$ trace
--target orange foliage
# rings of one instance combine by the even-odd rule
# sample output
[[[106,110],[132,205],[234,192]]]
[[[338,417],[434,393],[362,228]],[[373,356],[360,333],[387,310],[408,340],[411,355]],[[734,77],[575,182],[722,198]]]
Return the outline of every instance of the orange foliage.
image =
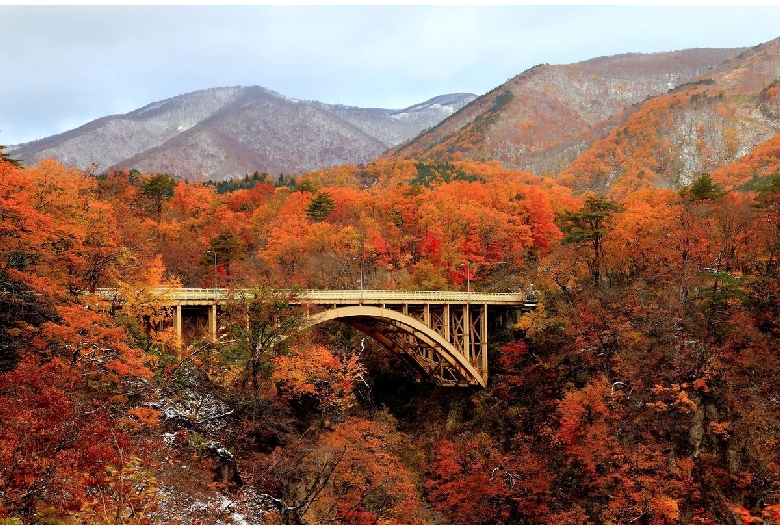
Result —
[[[148,425],[158,425],[161,413],[157,410],[146,407],[136,407],[129,410],[127,413],[137,418],[141,422]]]
[[[712,175],[713,180],[728,187],[738,187],[747,183],[756,175],[764,175],[780,173],[780,134],[762,143],[745,156],[733,162],[713,170]]]
[[[349,524],[421,524],[427,522],[420,512],[422,501],[413,476],[403,463],[402,456],[407,441],[394,428],[394,423],[388,418],[373,421],[354,417],[346,420],[333,430],[320,437],[318,444],[320,451],[335,452],[338,456],[338,463],[324,491],[314,503],[310,511],[311,522],[322,522]]]
[[[354,356],[345,353],[339,356],[320,345],[312,345],[306,348],[293,348],[288,354],[275,357],[273,361],[275,368],[274,377],[277,382],[277,393],[297,399],[306,396],[315,398],[323,411],[341,413],[354,403],[354,396],[352,390],[355,380],[363,373],[363,368]]]

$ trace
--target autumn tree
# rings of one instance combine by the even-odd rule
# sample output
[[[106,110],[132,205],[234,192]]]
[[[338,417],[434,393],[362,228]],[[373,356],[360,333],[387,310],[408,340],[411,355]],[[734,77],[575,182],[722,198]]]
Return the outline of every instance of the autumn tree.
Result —
[[[605,259],[604,250],[604,240],[611,226],[611,219],[614,214],[624,209],[616,202],[591,194],[586,197],[583,207],[575,213],[567,212],[561,219],[562,228],[564,235],[562,243],[589,249],[586,260],[594,282],[594,286],[599,287],[601,275]]]
[[[318,469],[324,455],[331,461],[336,462],[326,483],[307,511],[304,521],[316,524],[421,524],[427,522],[421,510],[421,499],[413,475],[402,460],[406,438],[404,434],[396,430],[396,421],[383,415],[378,415],[372,420],[352,416],[319,438],[316,451],[312,452],[304,462]]]
[[[342,349],[328,348],[318,344],[301,343],[289,348],[272,358],[273,368],[272,378],[274,382],[277,395],[312,412],[317,411],[330,419],[340,419],[356,402],[353,390],[356,383],[363,379],[364,369],[357,354]]]
[[[21,167],[21,159],[15,159],[11,157],[4,151],[8,146],[0,145],[0,161],[4,162],[17,167]]]
[[[777,262],[780,258],[780,172],[769,176],[769,182],[760,189],[754,200],[754,206],[758,213],[760,221],[756,227],[759,233],[764,253],[762,259],[766,262],[763,268],[763,275],[772,276],[778,269]]]
[[[174,190],[176,186],[176,181],[168,174],[161,173],[159,174],[151,175],[144,178],[140,187],[140,206],[143,210],[151,213],[159,225],[161,221],[163,206],[166,200],[173,196]]]
[[[225,275],[229,276],[231,263],[241,258],[245,253],[242,243],[235,233],[224,227],[218,235],[211,239],[209,246],[200,260],[200,264],[205,267],[216,264],[223,266]]]
[[[271,359],[280,352],[281,344],[298,333],[303,319],[302,307],[294,303],[297,293],[290,291],[275,291],[263,286],[256,286],[251,289],[244,289],[231,293],[225,312],[229,321],[230,333],[235,341],[228,350],[228,356],[244,363],[245,371],[242,387],[248,383],[256,390],[260,389],[261,376],[268,378],[273,368]]]
[[[331,196],[326,192],[318,192],[312,199],[306,210],[308,218],[313,221],[324,221],[335,208],[335,204]]]

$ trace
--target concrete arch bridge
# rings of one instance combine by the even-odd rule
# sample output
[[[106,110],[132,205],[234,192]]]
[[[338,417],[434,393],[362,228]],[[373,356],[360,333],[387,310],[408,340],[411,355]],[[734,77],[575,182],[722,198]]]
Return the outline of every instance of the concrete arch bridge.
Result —
[[[305,316],[303,326],[308,327],[335,320],[346,324],[368,335],[392,352],[406,357],[421,374],[440,386],[486,386],[488,379],[488,336],[492,330],[514,326],[521,311],[532,310],[536,305],[535,298],[524,293],[491,293],[427,291],[348,290],[307,290],[299,293],[294,299],[302,306]],[[184,343],[200,338],[216,339],[220,311],[219,307],[237,295],[235,291],[219,289],[160,288],[156,293],[172,310],[172,323],[180,340]]]

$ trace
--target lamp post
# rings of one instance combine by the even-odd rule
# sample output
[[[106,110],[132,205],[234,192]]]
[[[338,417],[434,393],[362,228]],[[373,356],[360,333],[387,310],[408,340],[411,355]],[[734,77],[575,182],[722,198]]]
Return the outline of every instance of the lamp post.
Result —
[[[207,250],[207,253],[212,254],[213,254],[214,258],[214,296],[215,302],[217,299],[217,254],[216,252],[211,250]]]
[[[467,302],[470,303],[470,264],[471,263],[467,262],[463,264],[466,266],[467,270]]]
[[[359,260],[360,274],[360,299],[364,299],[364,280],[363,267],[363,263],[362,254],[361,256],[357,256],[352,259],[355,260]]]
[[[363,265],[363,260],[361,256],[360,265],[360,289],[361,293],[360,298],[363,299],[364,297],[364,286]]]

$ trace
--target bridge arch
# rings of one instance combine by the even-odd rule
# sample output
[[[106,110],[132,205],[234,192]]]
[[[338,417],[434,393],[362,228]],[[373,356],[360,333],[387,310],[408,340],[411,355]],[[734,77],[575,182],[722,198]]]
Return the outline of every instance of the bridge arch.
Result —
[[[332,308],[318,313],[309,315],[303,325],[303,329],[330,321],[342,322],[372,337],[392,352],[405,356],[423,374],[441,385],[456,385],[461,386],[478,384],[484,387],[487,385],[487,375],[471,363],[464,354],[435,330],[411,316],[384,307],[360,305],[352,305]]]

